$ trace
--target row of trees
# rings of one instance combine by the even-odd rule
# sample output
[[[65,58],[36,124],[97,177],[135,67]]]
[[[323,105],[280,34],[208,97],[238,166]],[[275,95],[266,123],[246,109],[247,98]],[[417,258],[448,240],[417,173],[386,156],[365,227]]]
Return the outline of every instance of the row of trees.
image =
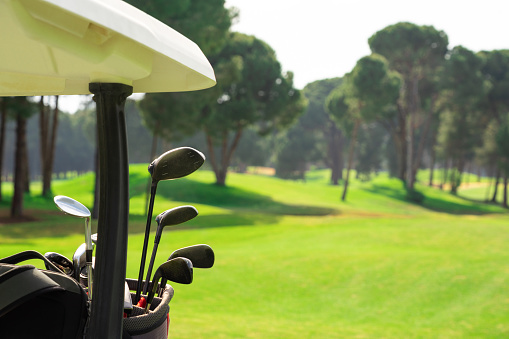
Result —
[[[418,170],[423,167],[430,168],[430,186],[433,178],[433,170],[439,162],[451,186],[451,192],[456,193],[467,165],[471,164],[496,177],[496,184],[501,178],[507,188],[509,136],[508,132],[509,92],[509,50],[473,52],[459,45],[449,50],[447,34],[430,26],[421,26],[404,22],[389,26],[374,34],[368,41],[372,54],[359,60],[353,70],[341,78],[318,81],[307,86],[304,92],[309,101],[308,109],[297,125],[295,131],[307,128],[310,133],[305,137],[311,140],[312,135],[323,138],[322,143],[308,144],[311,150],[304,159],[300,158],[299,163],[315,161],[317,151],[332,169],[331,183],[336,184],[344,166],[341,159],[345,159],[347,172],[342,197],[345,200],[348,184],[348,172],[355,164],[359,173],[367,173],[384,167],[405,183],[411,197],[415,197],[414,186]],[[363,147],[356,153],[354,148],[358,143],[359,131]],[[317,132],[316,121],[323,132],[321,136]],[[507,207],[507,193],[502,204]],[[327,152],[323,151],[325,141],[328,145]],[[293,130],[288,132],[291,141]],[[497,193],[495,184],[494,200]],[[297,159],[293,168],[297,168]]]
[[[175,2],[151,0],[134,4],[197,42],[209,58],[216,72],[217,87],[197,92],[148,94],[135,105],[129,101],[126,106],[130,160],[134,162],[147,162],[156,157],[158,139],[173,147],[183,144],[204,149],[218,185],[226,185],[227,169],[233,165],[240,169],[250,165],[275,165],[277,175],[283,178],[303,179],[310,163],[331,168],[331,183],[335,185],[344,182],[342,200],[346,199],[350,171],[355,168],[358,175],[368,177],[370,173],[384,168],[404,182],[410,193],[414,193],[417,170],[426,165],[432,170],[439,161],[450,179],[452,193],[456,192],[466,165],[476,162],[478,168],[490,169],[498,180],[503,179],[506,184],[509,171],[509,128],[508,117],[509,51],[473,52],[459,45],[449,51],[447,34],[432,27],[401,23],[389,26],[374,34],[368,41],[373,54],[360,59],[352,71],[342,77],[317,81],[307,85],[302,91],[294,89],[292,72],[283,72],[274,52],[266,43],[255,37],[229,31],[236,14],[236,10],[224,8],[224,0],[194,0]],[[1,98],[0,154],[4,148],[6,119],[9,115],[16,123],[15,192],[26,190],[28,161],[33,148],[26,148],[26,121],[29,116],[38,113],[38,140],[41,172],[44,184],[43,195],[51,195],[50,183],[53,163],[61,170],[60,158],[66,159],[70,169],[93,170],[95,142],[95,113],[89,108],[72,116],[59,114],[57,97],[50,106],[45,98]],[[85,159],[86,165],[69,165],[75,158]],[[13,206],[21,200],[16,192]],[[13,216],[22,213],[13,207]]]

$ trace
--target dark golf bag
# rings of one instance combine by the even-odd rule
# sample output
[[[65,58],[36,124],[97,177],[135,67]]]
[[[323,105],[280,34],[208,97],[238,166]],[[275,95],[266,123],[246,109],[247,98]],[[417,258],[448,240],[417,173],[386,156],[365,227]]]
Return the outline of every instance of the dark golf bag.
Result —
[[[145,313],[145,310],[137,306],[133,306],[133,310],[129,317],[124,319],[123,326],[124,328],[123,339],[164,339],[168,338],[168,332],[170,320],[169,317],[169,303],[173,297],[174,291],[170,285],[166,285],[161,297],[155,297],[151,305],[150,313]],[[126,279],[130,290],[136,290],[137,284],[137,280],[133,279]],[[136,294],[132,293],[132,297],[134,298]]]
[[[0,338],[61,338],[65,339],[72,338],[82,338],[89,315],[89,303],[85,290],[73,279],[62,273],[58,273],[58,269],[41,254],[35,251],[25,251],[0,260]],[[32,265],[16,265],[30,259],[39,259],[45,261],[46,265],[53,267],[56,271],[42,270]]]

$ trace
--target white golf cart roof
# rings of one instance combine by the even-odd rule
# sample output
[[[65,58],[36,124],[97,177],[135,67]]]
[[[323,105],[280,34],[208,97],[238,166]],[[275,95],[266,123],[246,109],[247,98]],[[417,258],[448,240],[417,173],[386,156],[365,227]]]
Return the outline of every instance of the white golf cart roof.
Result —
[[[207,88],[215,85],[215,75],[209,62],[196,44],[179,33],[143,12],[120,0],[0,0],[0,96],[89,94],[89,83],[119,83],[132,86],[134,93],[189,91]]]

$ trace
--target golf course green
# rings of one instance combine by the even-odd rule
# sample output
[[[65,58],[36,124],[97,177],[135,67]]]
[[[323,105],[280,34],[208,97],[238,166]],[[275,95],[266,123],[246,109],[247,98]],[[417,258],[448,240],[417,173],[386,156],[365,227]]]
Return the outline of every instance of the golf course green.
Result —
[[[422,205],[406,202],[403,183],[382,173],[367,182],[351,180],[346,203],[340,201],[342,187],[328,185],[329,171],[319,170],[309,172],[306,181],[286,181],[269,176],[229,173],[226,187],[215,186],[212,171],[200,170],[186,178],[159,183],[153,217],[169,208],[189,204],[195,206],[200,214],[186,224],[164,228],[155,265],[163,263],[175,249],[199,243],[209,244],[215,251],[216,261],[213,269],[194,269],[194,282],[190,285],[173,285],[176,294],[170,304],[170,338],[509,338],[509,212],[498,205],[483,203],[487,186],[484,182],[463,187],[457,196],[418,184],[416,188],[426,196]],[[34,183],[25,201],[26,219],[15,223],[8,219],[9,201],[0,203],[0,258],[29,248],[40,252],[55,251],[70,257],[84,240],[83,220],[63,215],[51,200],[40,197],[40,183]],[[130,213],[127,276],[137,279],[145,226],[145,193],[148,177],[146,165],[132,165],[130,169]],[[70,196],[92,209],[94,174],[88,174],[71,179],[53,181],[53,194]],[[3,183],[3,194],[8,198],[12,190],[8,183]],[[150,245],[153,241],[156,226],[153,222]]]

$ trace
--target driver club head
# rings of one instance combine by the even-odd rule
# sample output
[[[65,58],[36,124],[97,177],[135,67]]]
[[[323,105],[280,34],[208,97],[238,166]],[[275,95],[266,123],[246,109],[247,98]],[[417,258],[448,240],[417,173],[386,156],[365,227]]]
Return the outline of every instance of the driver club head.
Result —
[[[152,178],[152,182],[157,182],[163,180],[168,180],[180,178],[189,175],[201,167],[205,160],[205,156],[200,152],[190,147],[181,147],[170,150],[164,153],[156,159],[149,165],[148,170]]]

